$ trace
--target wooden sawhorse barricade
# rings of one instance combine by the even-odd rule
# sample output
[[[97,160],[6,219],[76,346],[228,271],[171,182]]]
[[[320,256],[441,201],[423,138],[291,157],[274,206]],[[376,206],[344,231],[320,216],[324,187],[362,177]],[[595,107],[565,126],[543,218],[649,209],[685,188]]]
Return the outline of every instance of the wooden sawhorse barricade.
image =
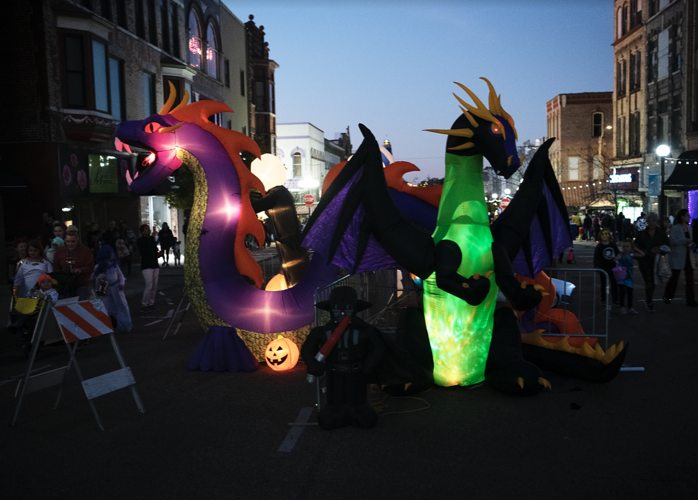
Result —
[[[176,335],[180,328],[186,314],[189,309],[191,304],[188,298],[187,289],[185,287],[177,307],[172,315],[169,319],[163,338],[165,340],[175,322],[177,322],[176,327],[173,332],[173,335]],[[183,307],[185,299],[186,301],[186,307]],[[181,316],[177,320],[177,316],[181,313]]]
[[[140,413],[146,412],[135,387],[135,380],[130,369],[125,363],[115,337],[109,316],[100,300],[83,301],[79,302],[77,298],[59,300],[54,307],[49,299],[39,314],[32,338],[32,346],[26,372],[19,382],[15,395],[18,400],[11,425],[15,425],[23,399],[25,394],[56,385],[61,386],[53,409],[58,407],[63,390],[64,383],[70,369],[74,366],[99,427],[104,430],[101,420],[92,399],[129,386]],[[96,337],[105,335],[109,337],[121,369],[88,379],[84,379],[76,358],[76,354],[80,341]],[[35,375],[30,375],[42,340],[51,342],[59,336],[66,344],[70,359],[66,366]],[[52,311],[55,318],[59,332],[52,329],[48,317]]]

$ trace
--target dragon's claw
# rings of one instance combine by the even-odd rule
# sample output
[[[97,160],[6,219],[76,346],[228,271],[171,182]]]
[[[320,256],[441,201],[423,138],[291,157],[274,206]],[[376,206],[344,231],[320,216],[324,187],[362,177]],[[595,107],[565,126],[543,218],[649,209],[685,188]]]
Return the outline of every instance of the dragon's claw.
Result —
[[[551,390],[552,388],[552,387],[549,381],[546,379],[542,377],[539,377],[538,382],[541,385],[547,389]]]
[[[544,287],[542,285],[538,284],[534,284],[533,287],[535,290],[540,291],[544,289]]]

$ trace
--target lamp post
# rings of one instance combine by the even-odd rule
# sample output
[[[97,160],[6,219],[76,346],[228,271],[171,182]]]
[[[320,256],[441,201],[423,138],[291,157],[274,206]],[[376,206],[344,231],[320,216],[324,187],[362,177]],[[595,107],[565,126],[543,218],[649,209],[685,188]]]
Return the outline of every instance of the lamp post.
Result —
[[[666,203],[664,187],[665,175],[665,157],[669,155],[670,151],[670,146],[663,144],[656,147],[656,153],[660,158],[660,179],[661,183],[660,188],[660,192],[658,210],[661,222],[665,216],[666,207]]]

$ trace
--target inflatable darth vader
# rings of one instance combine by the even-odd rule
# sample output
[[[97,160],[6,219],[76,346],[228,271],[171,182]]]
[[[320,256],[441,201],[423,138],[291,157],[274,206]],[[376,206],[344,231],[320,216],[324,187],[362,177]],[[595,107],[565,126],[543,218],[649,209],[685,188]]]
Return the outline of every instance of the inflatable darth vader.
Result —
[[[316,307],[330,312],[331,318],[327,324],[313,328],[309,334],[301,349],[302,355],[307,364],[308,373],[316,376],[327,375],[327,403],[318,414],[318,422],[321,428],[327,430],[350,425],[354,425],[360,428],[373,428],[377,422],[377,415],[368,403],[366,397],[368,376],[375,371],[383,356],[384,348],[379,331],[356,316],[357,312],[368,308],[372,304],[358,299],[354,288],[343,286],[333,290],[328,301],[318,303]]]

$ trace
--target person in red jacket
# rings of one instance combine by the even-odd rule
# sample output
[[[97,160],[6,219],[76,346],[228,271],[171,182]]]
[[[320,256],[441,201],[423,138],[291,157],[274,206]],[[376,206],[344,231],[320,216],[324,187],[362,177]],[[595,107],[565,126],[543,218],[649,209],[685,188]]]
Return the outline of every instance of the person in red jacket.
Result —
[[[90,249],[80,243],[78,239],[78,233],[69,229],[65,239],[65,245],[57,248],[54,257],[54,271],[68,273],[74,276],[74,287],[80,300],[88,300],[90,297],[90,277],[94,269],[94,260],[93,255]]]

